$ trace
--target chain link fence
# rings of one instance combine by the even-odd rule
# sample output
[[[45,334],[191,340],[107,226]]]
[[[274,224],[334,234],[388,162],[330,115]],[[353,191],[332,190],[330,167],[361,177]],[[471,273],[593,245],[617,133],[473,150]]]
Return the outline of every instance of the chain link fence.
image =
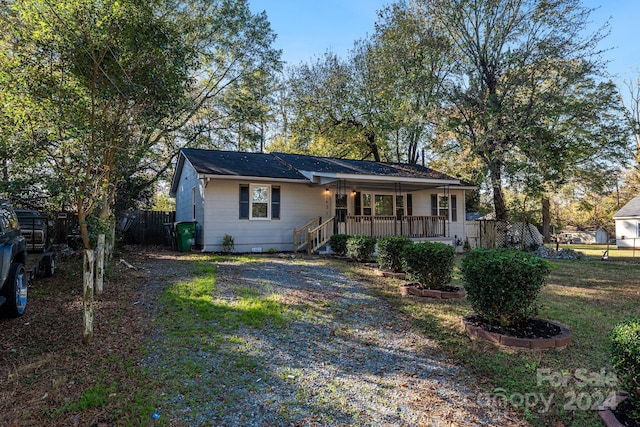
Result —
[[[532,224],[524,222],[519,222],[492,220],[467,221],[467,238],[471,247],[491,248],[508,247],[520,249],[526,249],[539,246],[543,244],[543,238],[537,228]]]

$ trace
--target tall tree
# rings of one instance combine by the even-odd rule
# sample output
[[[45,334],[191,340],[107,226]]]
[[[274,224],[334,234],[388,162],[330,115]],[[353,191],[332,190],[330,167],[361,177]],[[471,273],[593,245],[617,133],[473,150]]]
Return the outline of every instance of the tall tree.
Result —
[[[635,162],[635,167],[640,178],[640,76],[635,82],[631,81],[626,82],[628,101],[625,102],[625,97],[622,93],[620,97],[625,117],[634,139],[634,151],[633,155]]]
[[[371,158],[377,161],[381,160],[381,145],[385,144],[385,139],[380,137],[376,106],[372,100],[371,87],[365,85],[371,82],[372,75],[366,61],[342,60],[332,53],[328,52],[311,65],[303,64],[292,69],[287,83],[290,87],[288,104],[292,113],[291,128],[291,137],[300,151],[337,157]]]
[[[537,165],[536,173],[525,178],[533,182],[561,180],[568,165],[578,165],[587,157],[594,154],[608,142],[601,138],[610,124],[591,119],[584,124],[582,120],[590,117],[595,106],[599,112],[617,108],[610,104],[612,86],[608,83],[597,84],[594,80],[604,73],[604,65],[595,46],[605,35],[605,28],[590,34],[587,30],[591,10],[583,7],[578,0],[417,0],[416,4],[425,9],[454,46],[451,56],[459,67],[449,80],[451,107],[449,125],[456,135],[453,143],[479,157],[486,166],[493,194],[493,204],[498,219],[507,219],[508,213],[503,190],[506,179],[522,173],[522,165]],[[588,134],[600,137],[595,141],[589,141]],[[617,140],[610,144],[617,147],[624,142]],[[602,155],[616,151],[607,149],[600,151]]]
[[[167,170],[178,147],[187,144],[204,144],[202,134],[220,127],[222,98],[228,88],[246,78],[260,74],[265,79],[280,66],[279,53],[270,47],[274,38],[264,14],[252,15],[245,0],[156,0],[142,2],[135,0],[79,1],[14,0],[2,3],[0,16],[3,24],[0,40],[3,56],[18,72],[10,79],[19,108],[14,108],[12,115],[25,118],[17,135],[28,136],[46,156],[48,170],[55,172],[55,182],[73,195],[85,246],[89,247],[87,222],[92,214],[108,223],[118,190],[125,179],[136,178],[130,181],[151,185],[157,176]]]
[[[449,40],[442,36],[424,9],[407,3],[400,2],[390,5],[380,11],[375,33],[371,37],[372,48],[367,53],[382,79],[379,89],[383,93],[377,100],[380,104],[380,110],[387,114],[386,126],[392,131],[390,137],[395,140],[396,160],[418,163],[423,149],[430,149],[435,136],[436,125],[441,117],[442,103],[444,92],[444,82],[451,68]]]

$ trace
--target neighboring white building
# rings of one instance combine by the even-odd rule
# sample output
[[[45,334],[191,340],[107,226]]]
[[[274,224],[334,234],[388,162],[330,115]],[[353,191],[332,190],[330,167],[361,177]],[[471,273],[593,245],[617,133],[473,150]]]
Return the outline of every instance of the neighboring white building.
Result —
[[[617,247],[620,249],[629,249],[633,248],[640,249],[640,197],[635,197],[619,210],[613,217],[615,221]]]
[[[233,236],[236,252],[290,251],[300,249],[315,250],[334,233],[371,235],[378,237],[389,235],[404,235],[416,240],[433,240],[454,244],[454,240],[464,241],[466,236],[465,215],[465,191],[476,187],[460,180],[419,165],[341,159],[278,153],[246,153],[214,150],[182,149],[179,154],[169,194],[176,199],[176,221],[197,221],[195,246],[205,252],[223,251],[222,241],[225,235]]]

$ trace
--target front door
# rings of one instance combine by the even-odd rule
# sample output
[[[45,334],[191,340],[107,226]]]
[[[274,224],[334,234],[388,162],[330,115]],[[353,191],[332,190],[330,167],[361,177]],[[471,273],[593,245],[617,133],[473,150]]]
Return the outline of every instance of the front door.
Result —
[[[345,194],[336,194],[335,214],[336,222],[336,232],[342,234],[346,234],[346,220],[348,213],[348,196]]]

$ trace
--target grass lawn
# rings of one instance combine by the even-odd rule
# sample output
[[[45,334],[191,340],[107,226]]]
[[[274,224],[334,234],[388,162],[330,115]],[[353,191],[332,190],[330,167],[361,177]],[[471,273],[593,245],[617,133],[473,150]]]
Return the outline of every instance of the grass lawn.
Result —
[[[616,390],[610,359],[608,336],[614,325],[633,316],[640,316],[640,266],[632,262],[618,262],[622,259],[632,260],[631,251],[610,250],[610,261],[599,261],[605,247],[585,245],[565,245],[573,249],[585,252],[589,259],[580,261],[551,261],[552,270],[539,300],[539,317],[560,322],[569,326],[573,334],[573,342],[566,349],[546,351],[512,350],[469,339],[461,326],[461,317],[473,311],[467,301],[418,301],[414,298],[401,298],[398,289],[401,281],[377,277],[370,269],[345,266],[352,274],[373,284],[379,293],[409,317],[413,323],[440,345],[440,350],[478,377],[486,394],[477,398],[488,405],[517,408],[533,426],[555,425],[559,420],[565,426],[602,426],[601,421],[595,410],[598,404]],[[454,284],[462,284],[459,273],[454,276]]]
[[[610,261],[627,261],[640,263],[640,250],[635,250],[629,249],[619,250],[615,245],[597,244],[599,245],[575,244],[560,244],[559,249],[571,249],[582,253],[588,258],[596,260],[600,260],[605,252],[607,252]],[[555,249],[556,245],[554,244],[547,244],[546,246],[551,247]]]

